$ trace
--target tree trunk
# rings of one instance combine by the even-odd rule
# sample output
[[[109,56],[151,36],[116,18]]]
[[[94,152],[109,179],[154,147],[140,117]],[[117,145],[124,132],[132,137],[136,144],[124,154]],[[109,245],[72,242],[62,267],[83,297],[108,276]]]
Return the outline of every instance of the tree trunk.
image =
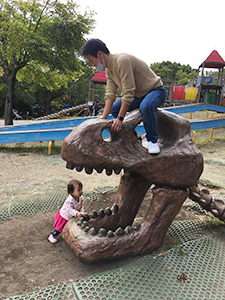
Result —
[[[50,111],[51,97],[51,92],[49,91],[47,91],[47,95],[45,100],[44,113],[45,116],[49,115]]]
[[[7,85],[7,93],[6,97],[5,106],[4,115],[5,125],[13,125],[13,110],[14,94],[15,76],[15,74],[11,74],[8,78]]]

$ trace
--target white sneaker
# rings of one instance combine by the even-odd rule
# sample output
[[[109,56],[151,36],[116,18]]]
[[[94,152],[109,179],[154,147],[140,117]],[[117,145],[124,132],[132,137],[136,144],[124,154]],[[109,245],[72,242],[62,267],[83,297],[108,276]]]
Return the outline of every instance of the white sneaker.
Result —
[[[148,143],[148,152],[151,154],[156,154],[160,153],[160,149],[157,142],[155,143],[154,143],[150,141]]]
[[[48,241],[53,244],[57,243],[58,242],[57,238],[56,240],[52,234],[50,234],[49,238],[48,236]]]

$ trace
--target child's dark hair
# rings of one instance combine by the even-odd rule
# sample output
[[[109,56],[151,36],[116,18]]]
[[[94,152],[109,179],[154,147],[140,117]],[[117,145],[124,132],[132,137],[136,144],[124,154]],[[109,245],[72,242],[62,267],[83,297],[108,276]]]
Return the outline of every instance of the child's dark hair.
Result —
[[[81,52],[81,55],[85,56],[89,55],[88,54],[92,56],[97,57],[97,55],[98,51],[102,51],[103,53],[108,54],[110,53],[108,49],[104,43],[99,39],[89,39],[84,45]]]
[[[83,188],[83,184],[78,180],[74,179],[75,180],[71,180],[68,184],[67,186],[67,190],[68,194],[69,194],[73,193],[76,185],[78,185],[81,190]]]

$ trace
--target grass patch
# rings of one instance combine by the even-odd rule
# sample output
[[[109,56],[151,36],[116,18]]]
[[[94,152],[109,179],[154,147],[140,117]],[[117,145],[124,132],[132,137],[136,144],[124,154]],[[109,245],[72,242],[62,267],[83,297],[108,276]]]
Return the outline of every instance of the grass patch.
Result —
[[[42,144],[38,143],[34,143],[31,145],[27,145],[23,143],[17,143],[19,144],[1,145],[0,146],[0,152],[19,153],[31,153],[44,154],[48,154],[48,143]],[[51,154],[60,154],[61,152],[61,144],[52,144],[51,150]]]

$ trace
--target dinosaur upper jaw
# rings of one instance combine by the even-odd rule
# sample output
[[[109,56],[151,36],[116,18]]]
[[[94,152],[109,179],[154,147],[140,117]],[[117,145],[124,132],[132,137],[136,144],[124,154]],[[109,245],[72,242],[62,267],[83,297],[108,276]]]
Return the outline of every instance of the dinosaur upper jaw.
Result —
[[[88,120],[77,127],[67,136],[63,143],[61,154],[62,158],[67,161],[69,167],[85,167],[86,173],[91,173],[93,168],[99,171],[106,169],[109,176],[113,170],[118,174],[122,168],[135,173],[144,177],[148,181],[155,184],[185,187],[192,186],[196,182],[203,170],[203,159],[201,153],[193,142],[190,136],[190,126],[187,120],[174,114],[162,111],[157,111],[159,140],[161,151],[159,155],[150,155],[146,149],[138,143],[133,133],[136,126],[140,121],[140,113],[136,111],[128,117],[127,121],[126,118],[121,131],[117,133],[112,132],[110,126],[107,120],[97,119]],[[102,138],[102,133],[105,129],[109,131],[111,138],[109,142]],[[132,122],[128,121],[133,117]]]

